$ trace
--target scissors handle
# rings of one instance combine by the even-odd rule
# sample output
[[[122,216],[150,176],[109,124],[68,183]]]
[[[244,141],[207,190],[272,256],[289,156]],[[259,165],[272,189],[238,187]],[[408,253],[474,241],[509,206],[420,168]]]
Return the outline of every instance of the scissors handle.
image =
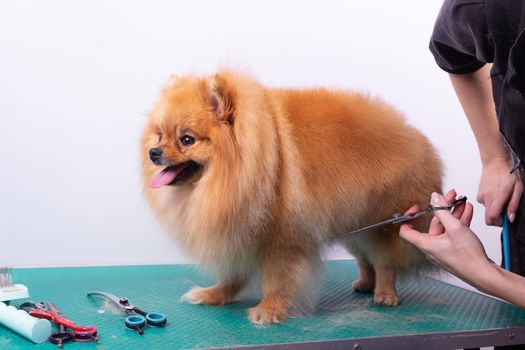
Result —
[[[138,335],[143,335],[145,331],[143,331],[146,325],[147,321],[145,317],[141,315],[134,315],[126,317],[125,322],[125,326],[130,329],[135,330],[140,334]]]
[[[63,331],[52,333],[48,340],[53,344],[59,345],[57,346],[62,348],[64,344],[70,343],[74,341],[74,337],[72,333]]]
[[[166,316],[162,313],[156,312],[150,312],[152,313],[147,313],[145,317],[149,325],[157,327],[162,327],[166,326],[167,320]]]
[[[167,321],[167,320],[166,316],[162,313],[158,312],[146,312],[142,310],[135,306],[134,305],[132,310],[138,314],[144,316],[148,324],[154,326],[158,327],[162,327],[166,325]]]
[[[59,331],[54,333],[48,338],[51,343],[58,345],[59,348],[62,348],[64,344],[70,343],[74,341],[73,333],[69,332],[66,332],[66,327],[62,324],[60,324]],[[57,315],[61,317],[66,317],[58,308],[54,303],[48,301],[47,305],[49,310]]]
[[[465,196],[461,196],[448,203],[448,205],[444,206],[432,206],[428,208],[430,209],[431,207],[431,211],[442,210],[450,210],[459,204],[463,203],[467,201],[467,197]]]
[[[396,223],[394,224],[410,221],[420,216],[440,210],[450,210],[459,204],[463,203],[467,201],[467,196],[461,196],[449,202],[447,205],[443,206],[430,205],[424,209],[417,212],[400,216],[392,223]]]
[[[126,327],[130,329],[135,330],[142,336],[144,332],[144,328],[148,325],[156,327],[165,327],[167,322],[166,316],[161,313],[154,312],[150,313],[145,313],[145,315],[137,314],[126,317],[125,322]]]
[[[75,340],[77,340],[77,334],[80,339],[86,339],[83,341],[92,341],[97,339],[97,328],[94,326],[78,326],[72,321],[64,317],[45,309],[30,309],[29,312],[30,315],[38,318],[42,318],[50,320],[56,323],[61,326],[74,330]]]
[[[89,342],[98,341],[98,330],[96,326],[88,325],[86,326],[82,326],[83,330],[73,330],[73,334],[75,342]]]

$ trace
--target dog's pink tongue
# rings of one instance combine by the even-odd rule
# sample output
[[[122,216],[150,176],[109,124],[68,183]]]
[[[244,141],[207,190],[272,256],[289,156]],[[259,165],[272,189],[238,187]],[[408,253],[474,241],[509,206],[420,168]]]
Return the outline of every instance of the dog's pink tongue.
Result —
[[[150,183],[150,187],[153,188],[159,188],[164,186],[170,183],[176,178],[178,174],[184,167],[182,165],[181,167],[171,168],[167,168],[162,171],[153,178]]]

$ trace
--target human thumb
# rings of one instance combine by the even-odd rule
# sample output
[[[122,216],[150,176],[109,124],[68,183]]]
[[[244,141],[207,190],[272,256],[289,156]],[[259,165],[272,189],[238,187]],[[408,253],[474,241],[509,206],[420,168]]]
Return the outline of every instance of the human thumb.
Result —
[[[403,224],[400,226],[400,230],[399,232],[401,237],[405,240],[411,243],[417,247],[421,248],[421,244],[423,244],[423,241],[428,238],[427,236],[422,233],[416,230],[409,224]]]

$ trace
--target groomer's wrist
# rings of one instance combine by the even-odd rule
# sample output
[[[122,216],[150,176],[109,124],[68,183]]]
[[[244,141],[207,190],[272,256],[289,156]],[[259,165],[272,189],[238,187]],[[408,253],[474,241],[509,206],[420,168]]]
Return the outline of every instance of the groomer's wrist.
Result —
[[[481,155],[481,160],[482,168],[485,169],[491,168],[500,167],[508,168],[511,162],[510,156],[507,151],[503,149],[500,151],[494,150],[489,154]]]
[[[504,278],[502,274],[502,268],[493,262],[488,260],[482,264],[484,265],[479,267],[476,274],[473,278],[472,283],[476,288],[485,293],[497,296],[499,289],[501,286],[501,280]]]
[[[487,258],[483,257],[473,257],[475,258],[466,260],[461,264],[459,268],[452,271],[458,277],[467,283],[473,286],[481,292],[493,295],[495,294],[497,288],[497,284],[501,277],[498,270],[499,266]]]

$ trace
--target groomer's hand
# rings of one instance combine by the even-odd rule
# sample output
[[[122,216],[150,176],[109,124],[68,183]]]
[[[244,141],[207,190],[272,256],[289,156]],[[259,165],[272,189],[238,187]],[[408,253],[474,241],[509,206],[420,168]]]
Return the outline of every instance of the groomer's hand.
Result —
[[[523,185],[519,178],[518,172],[511,174],[509,171],[509,164],[507,159],[493,159],[487,164],[483,165],[482,173],[478,190],[477,200],[485,206],[485,221],[487,225],[502,226],[502,214],[505,209],[510,222],[514,221],[516,212],[523,192]]]
[[[428,234],[422,233],[413,228],[412,223],[401,224],[400,236],[414,245],[424,252],[429,259],[469,283],[476,275],[481,267],[491,264],[479,239],[469,228],[473,214],[473,207],[471,203],[465,203],[455,207],[451,213],[447,210],[438,210],[434,212],[434,217],[431,222]],[[432,193],[431,205],[446,205],[456,197],[456,191],[450,190],[445,197],[436,193]],[[418,210],[417,206],[413,206],[405,214],[411,213]]]

